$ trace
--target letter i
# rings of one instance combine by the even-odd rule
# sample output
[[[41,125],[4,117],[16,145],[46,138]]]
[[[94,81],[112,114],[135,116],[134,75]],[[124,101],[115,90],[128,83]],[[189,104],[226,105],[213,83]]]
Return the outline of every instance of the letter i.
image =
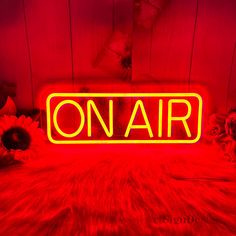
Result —
[[[163,115],[163,99],[160,99],[159,102],[159,106],[158,121],[158,137],[162,137],[162,129]]]

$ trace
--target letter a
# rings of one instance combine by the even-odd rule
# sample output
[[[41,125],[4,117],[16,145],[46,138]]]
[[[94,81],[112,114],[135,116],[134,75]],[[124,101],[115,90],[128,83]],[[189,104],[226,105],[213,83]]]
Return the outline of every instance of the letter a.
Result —
[[[128,137],[131,129],[147,129],[150,137],[153,137],[153,133],[147,116],[143,103],[141,100],[138,100],[135,105],[133,111],[128,125],[125,133],[125,137]],[[133,125],[134,120],[137,113],[137,111],[139,107],[140,107],[145,123],[144,125]]]

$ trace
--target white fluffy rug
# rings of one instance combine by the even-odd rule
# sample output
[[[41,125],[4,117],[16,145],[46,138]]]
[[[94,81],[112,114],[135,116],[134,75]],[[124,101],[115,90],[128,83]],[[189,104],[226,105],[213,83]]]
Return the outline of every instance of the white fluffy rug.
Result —
[[[64,236],[83,235],[165,235],[169,236],[176,235],[227,236],[236,235],[236,170],[232,163],[226,162],[219,152],[211,147],[202,145],[178,146],[141,145],[87,146],[60,146],[48,145],[45,155],[22,166],[17,166],[6,168],[0,170],[0,235],[6,236],[25,235],[60,235]]]

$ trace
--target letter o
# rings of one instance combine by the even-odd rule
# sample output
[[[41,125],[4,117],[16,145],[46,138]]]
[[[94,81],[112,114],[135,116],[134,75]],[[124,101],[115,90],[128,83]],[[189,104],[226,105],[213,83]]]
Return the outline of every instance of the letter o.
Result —
[[[72,100],[65,100],[61,102],[60,102],[56,107],[53,114],[53,118],[54,126],[58,133],[62,136],[68,138],[72,138],[76,136],[80,133],[83,128],[85,122],[85,118],[84,113],[82,108],[79,104]],[[81,119],[79,128],[74,132],[69,134],[62,131],[59,126],[58,123],[57,119],[58,113],[62,106],[66,105],[64,104],[70,104],[75,106],[78,110],[80,114]]]

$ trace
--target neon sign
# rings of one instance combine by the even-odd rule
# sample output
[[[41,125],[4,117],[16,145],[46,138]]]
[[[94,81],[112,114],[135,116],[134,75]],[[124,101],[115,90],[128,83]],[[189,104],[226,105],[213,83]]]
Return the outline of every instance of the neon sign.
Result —
[[[47,122],[47,134],[50,141],[55,144],[107,144],[132,143],[136,144],[141,143],[195,143],[201,138],[202,110],[202,99],[200,95],[195,93],[54,93],[49,95],[46,102]]]

